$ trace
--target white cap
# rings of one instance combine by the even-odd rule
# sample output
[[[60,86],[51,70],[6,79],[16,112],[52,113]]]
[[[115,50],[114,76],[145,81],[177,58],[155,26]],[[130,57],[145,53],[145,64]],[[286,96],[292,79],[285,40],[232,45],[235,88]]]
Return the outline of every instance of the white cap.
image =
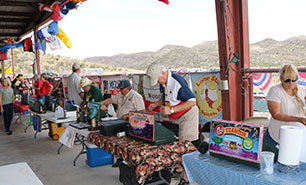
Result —
[[[162,66],[160,64],[156,63],[151,63],[153,64],[150,64],[147,70],[146,74],[150,79],[150,84],[152,87],[156,85],[157,85],[158,81],[158,78],[162,71]]]
[[[76,70],[80,68],[80,64],[76,63],[74,63],[72,67],[72,70]]]
[[[86,86],[91,85],[92,81],[85,77],[83,77],[80,82],[80,87],[82,88]]]

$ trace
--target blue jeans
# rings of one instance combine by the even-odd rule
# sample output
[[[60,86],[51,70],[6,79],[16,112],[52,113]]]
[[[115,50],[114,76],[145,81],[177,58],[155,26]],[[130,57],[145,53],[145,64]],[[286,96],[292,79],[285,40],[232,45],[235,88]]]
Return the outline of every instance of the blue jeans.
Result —
[[[274,161],[277,161],[278,157],[278,153],[279,149],[275,147],[279,144],[275,141],[274,141],[270,135],[268,130],[267,130],[264,136],[263,141],[262,151],[270,151],[274,153],[275,155]]]
[[[13,104],[6,104],[4,105],[3,106],[4,112],[3,114],[4,118],[4,122],[5,130],[6,132],[10,131],[10,127],[13,116],[13,112],[14,108],[13,109]]]

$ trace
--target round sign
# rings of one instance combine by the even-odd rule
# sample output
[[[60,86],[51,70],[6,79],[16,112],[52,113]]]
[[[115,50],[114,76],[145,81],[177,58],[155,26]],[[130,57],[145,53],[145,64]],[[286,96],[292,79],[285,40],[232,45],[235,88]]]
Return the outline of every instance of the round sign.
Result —
[[[199,110],[202,115],[206,118],[211,118],[215,117],[221,113],[222,109],[222,102],[221,91],[218,89],[219,79],[216,75],[205,75],[196,82],[194,87],[197,104],[200,110]]]
[[[254,144],[252,139],[248,137],[244,139],[242,143],[243,147],[247,150],[251,150],[253,148]]]

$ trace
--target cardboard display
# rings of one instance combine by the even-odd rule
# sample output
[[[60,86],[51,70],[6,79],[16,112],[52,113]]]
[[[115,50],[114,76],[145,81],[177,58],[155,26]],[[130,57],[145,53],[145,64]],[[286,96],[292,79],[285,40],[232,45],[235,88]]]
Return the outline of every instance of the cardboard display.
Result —
[[[260,161],[260,153],[262,149],[263,137],[263,126],[255,125],[246,123],[236,122],[224,120],[212,119],[211,125],[209,149],[210,155],[223,158],[237,162],[243,163],[254,166],[259,167]]]

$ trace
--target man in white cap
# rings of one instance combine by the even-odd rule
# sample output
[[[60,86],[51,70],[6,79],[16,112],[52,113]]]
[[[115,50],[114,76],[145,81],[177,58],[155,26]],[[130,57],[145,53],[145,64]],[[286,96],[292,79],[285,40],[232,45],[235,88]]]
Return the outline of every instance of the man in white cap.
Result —
[[[88,102],[102,102],[104,99],[104,97],[101,92],[99,88],[96,86],[92,84],[92,81],[85,77],[83,77],[80,82],[80,89],[81,87],[84,91],[83,101],[82,101],[81,105],[85,105]]]
[[[161,112],[164,116],[167,115],[171,118],[172,122],[179,125],[179,139],[188,140],[195,144],[198,139],[199,111],[196,104],[196,100],[195,96],[189,88],[187,81],[183,77],[178,74],[174,72],[168,71],[161,65],[157,63],[153,63],[149,65],[146,73],[150,80],[150,85],[153,87],[160,83],[160,89],[162,94],[162,98],[157,102],[153,103],[149,105],[149,110],[153,110],[157,107],[161,106]],[[179,183],[181,185],[189,184],[187,176],[185,171]]]
[[[67,80],[68,92],[68,98],[69,100],[73,100],[76,105],[81,105],[82,100],[83,92],[82,88],[80,88],[80,81],[82,77],[80,75],[81,71],[80,66],[78,63],[74,63],[72,67],[72,74],[70,75],[69,76]]]
[[[132,111],[145,111],[145,107],[143,98],[139,93],[132,89],[131,88],[131,84],[129,80],[121,80],[118,87],[121,91],[116,95],[101,102],[101,105],[108,105],[114,103],[118,105],[117,116],[119,118],[124,119],[128,119],[129,112]]]

